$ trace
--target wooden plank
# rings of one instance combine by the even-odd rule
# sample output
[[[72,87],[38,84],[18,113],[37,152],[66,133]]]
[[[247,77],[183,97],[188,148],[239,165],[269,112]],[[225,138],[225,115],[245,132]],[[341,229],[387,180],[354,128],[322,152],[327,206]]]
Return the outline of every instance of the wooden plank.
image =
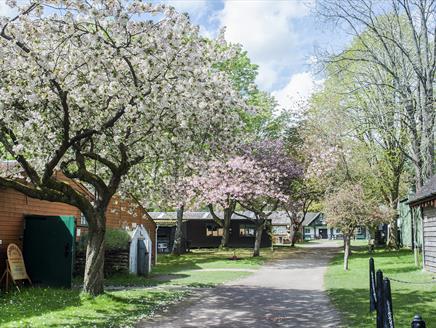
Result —
[[[433,250],[425,250],[425,257],[428,258],[426,257],[432,258],[436,256],[436,250],[432,249]]]
[[[435,266],[436,268],[436,262],[434,258],[426,258],[425,260],[425,264],[431,266]]]
[[[428,269],[428,267],[432,267],[436,269],[436,261],[431,261],[433,260],[426,259],[425,261],[425,265]]]
[[[423,227],[424,225],[424,229],[430,227],[436,227],[436,222],[424,222]]]

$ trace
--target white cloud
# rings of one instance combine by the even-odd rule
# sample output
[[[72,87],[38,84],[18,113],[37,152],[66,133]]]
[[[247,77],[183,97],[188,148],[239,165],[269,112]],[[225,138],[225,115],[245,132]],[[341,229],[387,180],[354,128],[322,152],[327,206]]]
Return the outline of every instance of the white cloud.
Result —
[[[281,89],[277,91],[272,92],[272,94],[276,99],[278,103],[280,110],[284,110],[296,112],[300,111],[304,109],[303,107],[307,104],[307,101],[313,93],[319,89],[323,84],[324,80],[316,80],[313,75],[309,72],[305,72],[299,73],[293,75],[290,79],[286,86]]]
[[[226,39],[231,42],[237,43],[241,43],[248,52],[250,57],[256,63],[260,65],[261,69],[259,73],[258,83],[263,88],[270,89],[277,81],[279,75],[272,76],[271,71],[279,71],[289,63],[295,50],[298,38],[292,26],[292,20],[309,14],[311,1],[256,1],[228,0],[224,2],[224,7],[217,15],[220,25],[226,27]]]

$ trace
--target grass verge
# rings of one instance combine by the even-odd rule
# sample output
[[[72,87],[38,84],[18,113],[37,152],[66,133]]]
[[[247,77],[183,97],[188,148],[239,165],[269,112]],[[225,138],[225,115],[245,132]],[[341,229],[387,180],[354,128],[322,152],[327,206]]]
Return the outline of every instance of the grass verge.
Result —
[[[399,280],[429,284],[408,284],[391,281],[395,326],[400,327],[410,327],[410,322],[415,314],[421,314],[431,328],[436,321],[436,284],[432,274],[423,271],[415,266],[412,252],[408,250],[393,251],[379,250],[373,254],[369,254],[361,248],[350,257],[350,271],[343,271],[343,255],[339,255],[331,261],[325,277],[326,288],[332,301],[342,314],[346,327],[375,327],[375,314],[369,314],[369,268],[368,261],[370,256],[374,256],[376,270],[381,269],[385,276]]]
[[[48,288],[28,288],[19,293],[10,293],[0,298],[0,327],[123,327],[129,327],[142,318],[153,314],[153,312],[179,300],[185,295],[182,291],[159,291],[142,289],[108,292],[95,298],[91,298],[84,296],[77,290],[56,289]]]

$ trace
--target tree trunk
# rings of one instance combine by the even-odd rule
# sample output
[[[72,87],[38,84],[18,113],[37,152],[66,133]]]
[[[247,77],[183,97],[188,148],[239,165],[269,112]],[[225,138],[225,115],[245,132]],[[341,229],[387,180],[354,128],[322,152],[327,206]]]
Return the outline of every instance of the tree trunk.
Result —
[[[229,240],[230,234],[230,229],[231,217],[233,213],[233,211],[229,208],[225,208],[224,211],[223,230],[223,235],[221,239],[221,241],[220,248],[224,248],[228,247]]]
[[[223,248],[229,247],[228,246],[230,235],[231,218],[234,213],[236,206],[236,201],[231,199],[229,199],[227,208],[224,208],[223,229],[223,235],[221,241],[220,247]]]
[[[388,248],[395,249],[399,249],[398,230],[397,218],[396,217],[392,220],[391,221],[389,227],[389,239],[387,245]]]
[[[104,269],[105,247],[105,214],[99,214],[95,219],[89,222],[87,247],[86,254],[86,259],[84,275],[84,282],[83,291],[93,296],[96,296],[104,292]]]
[[[182,227],[183,225],[183,218],[184,206],[182,205],[181,207],[177,209],[177,220],[176,225],[175,238],[172,251],[172,254],[178,256],[182,254],[183,250],[182,251],[183,235]]]
[[[348,260],[351,253],[350,242],[350,236],[348,236],[344,235],[344,270],[348,270]]]
[[[349,236],[344,235],[343,238],[344,243],[343,248],[345,254],[346,251],[349,257],[352,253],[350,245],[351,245],[351,235]],[[348,244],[348,249],[347,246],[347,242]]]
[[[263,221],[262,223],[256,224],[256,230],[254,248],[253,253],[253,257],[261,256],[260,255],[260,250],[262,235],[265,223]]]
[[[393,249],[399,249],[398,231],[397,214],[397,204],[396,202],[391,205],[391,206],[395,213],[391,219],[390,221],[389,230],[389,239],[387,243],[387,247]]]
[[[295,247],[296,241],[297,243],[298,236],[299,226],[293,225],[293,234],[291,240],[291,247]]]

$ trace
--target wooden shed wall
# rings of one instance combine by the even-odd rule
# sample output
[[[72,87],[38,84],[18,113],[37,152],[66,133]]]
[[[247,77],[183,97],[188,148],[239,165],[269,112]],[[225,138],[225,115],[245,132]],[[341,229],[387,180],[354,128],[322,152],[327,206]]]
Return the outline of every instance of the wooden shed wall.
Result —
[[[5,266],[6,247],[11,243],[14,243],[22,247],[22,241],[24,225],[24,216],[28,214],[53,216],[58,215],[67,215],[79,218],[80,216],[80,211],[76,208],[65,204],[43,201],[30,198],[23,194],[11,189],[0,189],[0,240],[2,240],[2,244],[0,246],[0,272],[3,273]]]
[[[423,214],[424,219],[423,224],[424,244],[424,248],[425,268],[430,271],[436,272],[436,207],[427,207],[423,209]]]
[[[29,214],[36,215],[57,216],[62,215],[75,216],[77,228],[81,230],[81,234],[86,231],[86,226],[80,225],[80,210],[72,206],[65,204],[38,200],[29,197],[12,189],[0,189],[0,239],[2,243],[0,246],[0,276],[5,269],[6,251],[7,246],[11,243],[15,243],[22,248],[22,241],[24,225],[24,216]],[[107,214],[107,228],[122,228],[127,226],[132,227],[132,223],[143,224],[150,236],[153,242],[153,263],[155,262],[156,254],[156,226],[154,222],[145,210],[141,207],[136,207],[135,213],[131,215],[128,210],[128,202],[115,196],[110,205]]]

